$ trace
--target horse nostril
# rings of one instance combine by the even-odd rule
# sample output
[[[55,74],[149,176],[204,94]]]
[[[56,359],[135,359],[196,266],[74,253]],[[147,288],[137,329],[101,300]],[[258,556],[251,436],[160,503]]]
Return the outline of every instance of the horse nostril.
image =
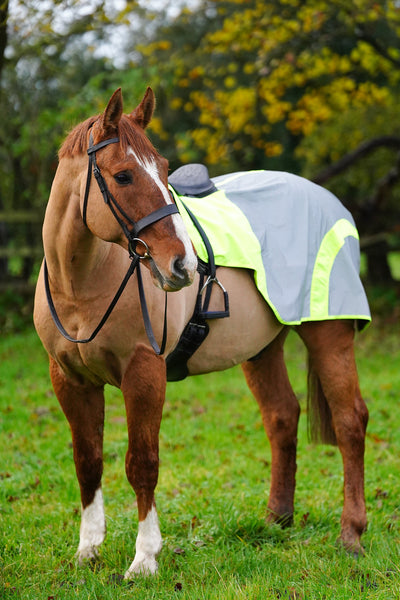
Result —
[[[178,279],[182,281],[187,281],[188,279],[188,274],[187,270],[184,265],[184,263],[180,258],[176,258],[173,263],[172,266],[172,272],[174,276]]]

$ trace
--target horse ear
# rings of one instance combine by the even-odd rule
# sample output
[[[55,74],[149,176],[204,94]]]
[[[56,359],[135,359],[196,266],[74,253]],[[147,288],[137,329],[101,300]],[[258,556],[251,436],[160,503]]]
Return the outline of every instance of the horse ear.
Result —
[[[105,134],[110,134],[114,133],[118,129],[118,125],[122,115],[123,111],[123,104],[121,88],[118,88],[113,94],[109,101],[107,106],[101,118],[101,125],[103,130]]]
[[[155,98],[153,90],[149,87],[148,87],[142,100],[140,104],[132,111],[131,116],[139,126],[143,129],[145,129],[151,120],[154,111],[155,105]]]

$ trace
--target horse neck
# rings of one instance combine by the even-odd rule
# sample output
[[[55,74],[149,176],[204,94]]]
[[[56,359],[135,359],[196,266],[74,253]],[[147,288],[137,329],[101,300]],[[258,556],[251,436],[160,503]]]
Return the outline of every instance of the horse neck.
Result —
[[[57,273],[57,282],[60,288],[70,287],[72,282],[75,288],[80,282],[84,285],[88,277],[96,271],[108,255],[110,244],[94,236],[83,223],[80,206],[80,199],[86,177],[86,160],[82,157],[75,157],[61,160],[54,179],[46,212],[43,229],[43,240],[44,250],[50,273]]]

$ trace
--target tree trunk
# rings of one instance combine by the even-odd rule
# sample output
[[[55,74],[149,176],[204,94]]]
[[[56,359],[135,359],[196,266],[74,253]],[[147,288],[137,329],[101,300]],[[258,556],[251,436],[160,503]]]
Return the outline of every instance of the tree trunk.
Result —
[[[367,261],[367,277],[369,282],[373,285],[390,285],[394,283],[394,279],[392,275],[388,259],[388,246],[386,242],[383,241],[372,246],[365,250]]]
[[[4,56],[7,43],[7,29],[8,7],[8,0],[0,0],[0,80],[1,78],[2,69],[4,61]]]

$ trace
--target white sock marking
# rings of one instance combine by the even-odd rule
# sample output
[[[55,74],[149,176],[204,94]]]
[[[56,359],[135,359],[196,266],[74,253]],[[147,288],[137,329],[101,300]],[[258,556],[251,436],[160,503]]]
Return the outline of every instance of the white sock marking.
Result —
[[[158,568],[156,557],[160,551],[162,546],[162,541],[156,508],[153,506],[144,520],[139,522],[137,539],[136,540],[136,552],[134,560],[125,574],[125,579],[133,578],[135,574],[139,573],[147,575],[150,574],[155,574]]]
[[[96,557],[98,548],[104,540],[106,531],[105,518],[102,491],[99,487],[96,492],[92,503],[82,510],[80,532],[80,540],[77,553],[79,560],[90,559]]]

